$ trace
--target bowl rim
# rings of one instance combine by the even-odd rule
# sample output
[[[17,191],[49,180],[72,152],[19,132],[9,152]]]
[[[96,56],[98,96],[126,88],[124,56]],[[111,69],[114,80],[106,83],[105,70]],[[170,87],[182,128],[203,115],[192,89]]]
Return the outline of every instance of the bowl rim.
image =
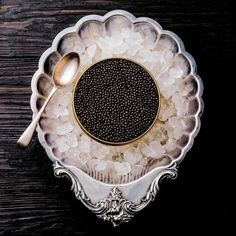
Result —
[[[72,96],[72,107],[73,115],[76,121],[80,127],[88,137],[90,137],[100,143],[105,145],[116,146],[120,146],[127,145],[135,143],[142,138],[147,135],[149,131],[153,128],[158,120],[158,117],[160,113],[161,105],[161,95],[159,86],[155,78],[151,72],[140,63],[132,59],[124,57],[114,57],[110,58],[105,58],[94,63],[85,68],[82,68],[81,72],[78,75],[73,85]],[[87,130],[81,123],[79,117],[76,112],[75,107],[75,100],[74,100],[76,88],[83,74],[95,65],[103,61],[110,60],[114,60],[112,59],[126,60],[135,64],[142,68],[143,70],[149,74],[149,76],[152,80],[156,88],[158,100],[157,98],[157,111],[154,119],[152,123],[145,132],[144,132],[140,135],[132,139],[127,141],[117,142],[112,142],[103,140],[96,137]]]

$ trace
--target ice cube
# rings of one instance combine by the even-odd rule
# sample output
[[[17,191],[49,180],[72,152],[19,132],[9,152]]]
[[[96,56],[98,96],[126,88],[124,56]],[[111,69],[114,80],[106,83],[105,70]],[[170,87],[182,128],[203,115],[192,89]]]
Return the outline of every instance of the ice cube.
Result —
[[[61,124],[56,127],[56,134],[60,135],[64,135],[72,131],[74,127],[73,126],[71,123],[67,122],[62,124]]]

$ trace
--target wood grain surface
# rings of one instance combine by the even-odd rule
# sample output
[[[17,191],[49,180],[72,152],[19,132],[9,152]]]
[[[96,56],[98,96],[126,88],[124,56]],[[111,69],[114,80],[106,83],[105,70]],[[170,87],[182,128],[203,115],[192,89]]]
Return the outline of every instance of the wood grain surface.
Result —
[[[222,228],[227,229],[223,224],[228,215],[228,207],[223,198],[228,192],[224,179],[219,176],[219,172],[214,164],[224,157],[215,155],[208,155],[209,151],[216,149],[217,144],[211,141],[213,137],[217,137],[216,129],[213,124],[217,113],[216,96],[220,97],[218,89],[224,89],[220,86],[216,87],[223,79],[231,78],[229,72],[229,61],[235,57],[233,32],[232,7],[228,1],[212,0],[162,0],[112,1],[92,0],[88,1],[68,0],[0,0],[0,235],[40,235],[46,233],[53,235],[68,235],[123,234],[129,231],[136,233],[144,229],[148,235],[154,227],[157,234],[164,231],[167,235],[173,233],[186,233],[192,235],[188,228],[200,233]],[[131,222],[114,229],[113,226],[98,219],[77,200],[70,189],[70,182],[65,179],[58,179],[53,176],[52,165],[45,152],[39,143],[35,134],[30,146],[26,151],[19,150],[16,145],[17,139],[31,121],[32,114],[29,103],[31,94],[30,84],[41,54],[50,46],[55,35],[65,28],[73,25],[82,17],[89,14],[103,14],[114,9],[122,9],[127,10],[138,16],[148,16],[158,21],[165,29],[172,30],[180,36],[185,44],[186,50],[192,54],[197,62],[199,75],[203,78],[205,89],[204,97],[205,107],[202,128],[193,147],[181,164],[179,170],[179,176],[175,181],[166,179],[160,184],[161,190],[156,200],[141,212],[137,214]]]

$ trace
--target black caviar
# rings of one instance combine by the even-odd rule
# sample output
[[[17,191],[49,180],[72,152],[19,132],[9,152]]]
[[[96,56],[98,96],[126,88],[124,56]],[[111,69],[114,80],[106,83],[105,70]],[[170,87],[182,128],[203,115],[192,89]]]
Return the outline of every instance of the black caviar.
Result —
[[[136,63],[129,60],[117,58],[112,58],[98,62],[85,71],[79,80],[76,86],[74,96],[74,106],[77,117],[81,126],[91,135],[96,139],[106,143],[111,143],[116,144],[129,142],[143,135],[152,125],[158,113],[159,101],[159,96],[157,87],[150,74],[142,67]]]

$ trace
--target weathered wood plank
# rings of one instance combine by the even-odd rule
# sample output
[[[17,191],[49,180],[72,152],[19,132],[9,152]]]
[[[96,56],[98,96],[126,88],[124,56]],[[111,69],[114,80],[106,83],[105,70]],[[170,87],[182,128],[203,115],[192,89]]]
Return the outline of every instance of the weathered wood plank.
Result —
[[[183,224],[202,232],[211,225],[208,219],[213,219],[215,223],[226,214],[227,208],[220,204],[220,194],[217,188],[223,180],[215,180],[215,176],[209,174],[215,156],[206,156],[205,149],[214,149],[215,145],[210,146],[211,134],[215,129],[211,122],[215,117],[215,95],[219,94],[212,89],[214,84],[220,83],[222,78],[229,78],[227,62],[235,56],[233,32],[232,9],[229,1],[211,0],[206,1],[196,0],[167,1],[159,0],[114,1],[96,0],[83,1],[73,0],[68,1],[22,0],[0,0],[0,7],[0,234],[41,234],[45,233],[58,234],[86,234],[94,232],[101,234],[107,232],[114,234],[120,234],[132,229],[132,233],[140,231],[144,228],[149,235],[152,227],[157,227],[157,232],[165,231],[178,233],[186,231]],[[161,191],[156,201],[136,216],[134,220],[116,230],[99,220],[76,200],[70,189],[70,183],[66,180],[58,180],[53,176],[51,163],[34,135],[30,148],[24,151],[20,150],[16,147],[16,140],[30,122],[32,115],[30,108],[29,101],[31,94],[30,83],[33,75],[37,69],[39,57],[51,44],[56,34],[65,28],[73,25],[82,17],[88,14],[102,14],[114,9],[122,9],[130,11],[137,16],[147,16],[155,19],[166,29],[174,31],[182,38],[188,51],[193,54],[198,64],[199,73],[203,78],[206,91],[205,96],[206,111],[203,120],[202,130],[195,145],[181,166],[178,179],[174,182],[166,180],[165,184],[161,184]],[[219,228],[220,224],[214,223],[214,227]],[[211,199],[217,199],[217,204]]]

